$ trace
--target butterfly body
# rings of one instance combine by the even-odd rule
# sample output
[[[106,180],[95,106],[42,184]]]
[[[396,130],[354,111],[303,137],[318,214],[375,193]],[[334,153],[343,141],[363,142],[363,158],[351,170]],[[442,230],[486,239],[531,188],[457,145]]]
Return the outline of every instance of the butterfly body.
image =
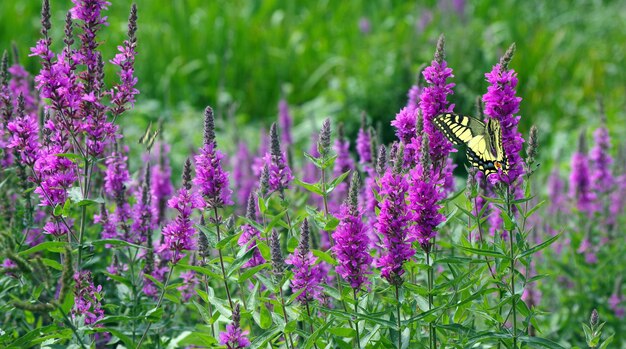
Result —
[[[508,161],[504,152],[502,144],[502,136],[500,122],[494,119],[490,119],[485,123],[473,117],[450,113],[437,115],[434,120],[435,125],[454,145],[466,145],[467,148],[466,153],[471,165],[483,172],[486,176],[501,171],[505,173],[508,171]]]

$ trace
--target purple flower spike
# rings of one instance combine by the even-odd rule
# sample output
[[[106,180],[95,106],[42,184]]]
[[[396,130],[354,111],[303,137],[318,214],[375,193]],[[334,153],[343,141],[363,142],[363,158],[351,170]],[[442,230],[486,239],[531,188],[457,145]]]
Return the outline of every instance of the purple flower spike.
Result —
[[[494,66],[491,72],[484,74],[490,85],[486,94],[484,94],[482,99],[485,104],[485,114],[489,117],[499,121],[502,129],[502,143],[505,154],[508,160],[509,168],[507,173],[500,173],[491,175],[489,180],[493,182],[501,182],[510,185],[516,182],[516,180],[524,174],[524,167],[520,154],[524,141],[517,128],[520,117],[515,115],[519,110],[521,98],[516,96],[516,89],[518,82],[517,75],[514,70],[508,68],[508,64],[512,58],[516,45],[512,45],[502,58],[499,63]]]
[[[569,191],[570,198],[574,201],[579,211],[591,214],[596,211],[595,199],[596,201],[596,195],[592,191],[590,179],[588,159],[586,153],[586,143],[584,137],[584,133],[580,134],[578,149],[574,154],[571,161],[571,169]]]
[[[221,332],[219,335],[219,341],[221,345],[225,345],[227,349],[240,349],[249,347],[251,343],[247,337],[248,331],[246,330],[242,330],[240,324],[240,315],[239,304],[235,304],[232,315],[232,323],[226,326],[226,332]]]
[[[403,264],[415,255],[415,252],[411,246],[412,238],[409,234],[409,223],[411,215],[405,198],[409,186],[405,177],[399,170],[400,166],[393,168],[389,167],[381,179],[381,186],[379,194],[383,198],[380,204],[380,212],[376,226],[377,231],[382,235],[383,244],[382,255],[376,262],[376,266],[381,268],[381,274],[391,285],[401,285],[403,281],[402,276],[404,273]],[[396,164],[402,163],[403,155],[403,151],[399,150],[396,155]]]
[[[279,103],[279,125],[281,129],[281,136],[282,142],[285,147],[289,147],[293,142],[291,131],[293,121],[289,111],[289,107],[286,100],[282,99]]]
[[[275,123],[271,125],[270,136],[271,146],[270,153],[266,155],[266,161],[269,161],[269,172],[270,176],[269,181],[269,189],[272,191],[278,191],[283,195],[285,189],[289,188],[289,183],[294,179],[290,168],[287,163],[285,154],[282,152],[276,124]]]
[[[209,106],[205,110],[205,144],[200,150],[200,154],[195,156],[196,176],[193,182],[198,188],[209,208],[220,207],[227,205],[232,205],[231,194],[232,192],[229,187],[229,183],[228,172],[224,171],[222,164],[222,160],[224,156],[217,148],[217,144],[215,140],[215,129],[213,115],[213,111]]]
[[[256,246],[256,242],[261,236],[261,232],[252,225],[250,224],[245,224],[241,226],[242,231],[237,244],[242,247],[247,246],[247,250],[254,249],[252,257],[241,268],[248,268],[263,264],[265,263],[265,260]],[[256,222],[256,206],[254,194],[250,194],[247,205],[247,211],[246,218],[251,221]]]
[[[396,128],[395,133],[398,139],[406,145],[411,143],[412,138],[416,137],[416,119],[417,119],[415,110],[408,107],[405,107],[397,114],[395,119],[390,124]]]
[[[104,317],[104,311],[100,302],[102,289],[102,285],[95,286],[93,283],[91,272],[82,270],[81,272],[74,275],[75,287],[75,304],[72,310],[72,317],[84,316],[84,325],[92,325]]]
[[[428,154],[429,144],[428,138],[424,136],[422,146],[422,160],[420,164],[413,169],[409,174],[410,179],[408,193],[409,205],[414,214],[413,220],[416,224],[411,227],[411,234],[414,240],[417,240],[424,251],[429,254],[432,244],[431,240],[436,236],[436,227],[446,219],[439,211],[441,207],[438,203],[442,195],[438,188],[437,182],[433,177],[433,172]]]
[[[419,105],[422,113],[423,123],[423,132],[429,136],[431,157],[434,168],[439,169],[445,166],[444,160],[453,149],[451,144],[435,126],[433,123],[434,118],[439,114],[453,111],[454,105],[447,102],[447,97],[453,93],[452,88],[456,85],[453,83],[447,83],[448,79],[454,77],[451,68],[447,67],[447,63],[444,58],[444,39],[443,34],[439,39],[435,53],[435,57],[430,66],[426,67],[422,73],[426,81],[427,85],[421,93]]]
[[[359,163],[363,165],[366,164],[371,164],[373,159],[372,154],[372,142],[370,133],[367,129],[367,123],[364,114],[362,120],[361,127],[359,130],[356,141],[356,150],[359,157]]]
[[[38,158],[39,154],[38,129],[37,119],[25,114],[25,102],[24,97],[20,94],[18,98],[19,101],[17,111],[17,117],[13,120],[7,123],[7,128],[11,134],[11,138],[7,148],[14,148],[20,158],[22,163],[27,166],[32,167]]]
[[[605,124],[594,131],[595,146],[591,150],[589,158],[590,162],[591,181],[593,190],[600,196],[605,196],[613,190],[614,186],[614,178],[611,171],[611,167],[613,160],[610,154],[611,143],[609,134]]]
[[[332,236],[336,244],[332,248],[336,256],[339,264],[336,269],[337,273],[343,277],[350,285],[355,290],[361,290],[368,282],[367,275],[371,274],[370,267],[372,263],[372,258],[369,252],[369,248],[370,242],[368,237],[367,230],[362,220],[362,214],[358,208],[358,202],[359,180],[358,174],[353,174],[350,189],[349,199],[341,206],[339,217],[340,222]]]
[[[135,33],[137,29],[137,7],[133,3],[130,13],[128,27],[128,39],[124,41],[123,45],[117,47],[119,52],[110,62],[121,69],[118,74],[121,82],[108,93],[111,95],[111,101],[114,106],[112,109],[113,114],[118,115],[122,114],[126,109],[128,105],[133,106],[135,102],[135,96],[140,92],[134,87],[137,83],[137,79],[134,75],[134,65],[136,53],[136,38]]]
[[[175,209],[178,213],[177,217],[166,226],[164,227],[162,232],[164,239],[163,244],[159,247],[159,251],[169,250],[174,252],[173,262],[176,263],[182,256],[182,251],[195,249],[196,245],[194,237],[196,231],[194,227],[194,223],[191,217],[193,210],[204,206],[202,199],[195,193],[191,191],[191,161],[187,159],[183,172],[183,187],[179,189],[176,195],[169,200],[168,206]]]
[[[291,282],[293,292],[296,293],[301,290],[303,291],[295,298],[303,304],[313,301],[315,299],[322,301],[322,289],[320,282],[323,276],[318,265],[314,265],[317,260],[309,250],[309,226],[306,217],[302,224],[300,241],[298,246],[294,251],[285,261],[285,263],[293,266],[293,279]]]

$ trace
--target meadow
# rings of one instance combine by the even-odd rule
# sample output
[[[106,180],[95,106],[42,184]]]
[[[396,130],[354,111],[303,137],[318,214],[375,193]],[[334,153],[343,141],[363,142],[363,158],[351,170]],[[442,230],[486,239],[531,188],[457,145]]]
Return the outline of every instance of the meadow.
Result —
[[[622,224],[626,223],[626,152],[624,51],[626,7],[618,1],[511,1],[335,2],[158,1],[49,0],[0,3],[0,50],[5,50],[0,67],[0,310],[0,347],[13,348],[626,348],[625,242]]]

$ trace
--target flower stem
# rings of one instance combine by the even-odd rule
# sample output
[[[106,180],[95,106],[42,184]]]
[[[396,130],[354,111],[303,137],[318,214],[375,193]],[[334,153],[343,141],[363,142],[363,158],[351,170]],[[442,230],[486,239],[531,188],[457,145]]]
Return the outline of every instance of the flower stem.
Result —
[[[307,314],[309,318],[310,322],[310,328],[311,336],[314,332],[313,319],[311,318],[311,314],[308,300],[305,304],[306,306]],[[316,349],[318,349],[318,347],[315,342],[313,344]]]
[[[78,342],[79,342],[81,348],[86,349],[86,347],[76,328],[65,312],[64,312],[59,304],[57,304],[57,309],[59,310],[67,324],[76,337]]]
[[[167,276],[165,283],[163,284],[163,288],[156,305],[154,309],[158,309],[161,305],[165,294],[175,266],[176,266],[175,262],[171,267]],[[149,322],[148,325],[142,335],[139,342],[136,347],[136,349],[139,349],[151,327],[152,323],[153,322]],[[178,259],[177,258],[177,255],[176,253],[174,260]]]
[[[398,349],[402,349],[402,338],[401,340],[402,332],[400,314],[400,305],[399,290],[399,286],[395,285],[396,305],[396,312],[398,331]]]
[[[515,279],[515,266],[514,239],[515,235],[512,230],[509,235],[510,247],[510,258],[511,280],[511,303],[512,307],[513,329],[513,348],[517,349],[517,327],[516,304]],[[510,188],[506,188],[506,195],[507,213],[509,217],[513,217],[510,200]]]
[[[282,288],[279,287],[280,300],[282,305],[283,315],[285,323],[288,323],[288,317],[286,312],[286,308],[283,295]],[[292,349],[295,349],[295,346],[294,346],[292,337],[290,332],[290,334],[285,334],[287,338],[286,339],[286,343],[289,348],[289,344],[287,344],[287,339],[288,339],[290,344]]]
[[[78,249],[77,264],[76,269],[78,273],[81,270],[82,258],[83,240],[86,223],[86,213],[87,205],[83,205],[81,208],[81,218],[79,234],[78,241]],[[87,199],[89,187],[89,164],[89,159],[85,156],[84,163],[84,174],[83,195],[83,199]]]
[[[233,305],[230,292],[228,285],[227,277],[224,265],[222,252],[219,248],[218,251],[220,262],[222,274],[223,275],[225,288],[230,307],[233,309]],[[213,207],[214,215],[214,222],[216,226],[216,229],[218,244],[221,240],[220,229],[220,225],[217,207],[215,206]]]
[[[358,320],[355,320],[356,338],[356,343],[355,347],[359,349],[361,348],[360,343],[360,335],[359,331]],[[353,293],[355,304],[354,303],[354,308],[355,314],[358,314],[358,304],[357,289],[353,289]]]
[[[203,275],[203,281],[205,288],[205,289],[207,296],[207,300],[209,296],[209,284],[208,279],[206,275]],[[208,309],[212,317],[213,315],[212,306],[210,302],[207,301]],[[215,331],[214,324],[210,324],[212,336],[215,338]],[[202,257],[203,266],[207,265],[206,264],[206,260],[204,254]]]

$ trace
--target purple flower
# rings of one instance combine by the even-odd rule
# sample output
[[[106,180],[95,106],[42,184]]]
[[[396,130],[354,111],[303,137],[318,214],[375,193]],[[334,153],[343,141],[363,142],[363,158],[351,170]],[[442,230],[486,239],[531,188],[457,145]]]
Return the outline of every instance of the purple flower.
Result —
[[[406,107],[410,109],[411,110],[415,111],[419,108],[419,104],[421,92],[421,90],[420,86],[416,85],[412,85],[407,94],[408,99]]]
[[[143,186],[142,184],[140,195],[137,196],[137,202],[133,207],[133,222],[131,226],[132,237],[129,241],[138,244],[147,241],[148,235],[152,234],[153,229],[156,227],[154,223],[154,212],[151,204],[152,196],[150,190],[151,185],[150,180],[150,165],[148,164],[146,168]]]
[[[429,136],[430,151],[433,167],[438,170],[444,166],[444,160],[452,150],[452,145],[435,126],[433,123],[434,118],[439,114],[453,111],[454,104],[449,104],[447,97],[453,93],[452,88],[456,85],[453,83],[447,83],[448,79],[454,77],[452,73],[452,69],[447,67],[447,63],[444,59],[444,39],[442,35],[438,41],[434,59],[430,66],[426,67],[422,73],[426,81],[427,85],[423,90],[420,96],[419,106],[422,112],[423,124],[423,132]]]
[[[53,207],[64,204],[67,198],[67,191],[74,183],[78,179],[75,171],[76,165],[69,159],[57,155],[65,152],[55,146],[48,147],[43,147],[33,167],[33,171],[35,175],[35,181],[38,185],[34,191],[40,196],[41,205]]]
[[[143,289],[144,294],[156,300],[159,295],[159,289],[153,281],[147,278],[144,278]],[[160,282],[164,282],[167,273],[170,269],[165,265],[161,266],[152,267],[155,268],[148,274]]]
[[[37,96],[34,95],[30,85],[30,74],[24,69],[25,68],[17,63],[7,69],[11,76],[11,79],[8,86],[10,93],[13,98],[14,108],[19,109],[18,96],[23,96],[24,100],[24,113],[30,115],[36,115],[38,104]]]
[[[303,181],[309,183],[313,183],[319,180],[321,174],[319,169],[315,165],[312,161],[307,161],[303,169]],[[316,142],[318,137],[318,133],[313,133],[311,136],[311,142],[310,147],[307,153],[313,157],[317,159],[320,155]]]
[[[272,191],[278,191],[282,194],[288,187],[293,177],[291,170],[286,160],[285,154],[282,152],[276,124],[275,123],[271,125],[270,136],[271,146],[270,153],[266,155],[266,160],[269,164],[269,189]]]
[[[246,330],[242,330],[240,326],[240,318],[239,303],[234,306],[232,317],[232,323],[226,326],[226,332],[221,332],[219,335],[219,341],[221,345],[225,345],[227,349],[240,349],[248,347],[252,344],[247,337],[248,331]]]
[[[130,180],[130,175],[127,166],[128,158],[120,151],[114,151],[105,161],[106,169],[104,179],[104,192],[111,197],[115,198],[123,193],[126,189],[127,184]]]
[[[71,227],[73,223],[73,220],[67,218],[65,224],[60,217],[51,216],[44,226],[43,229],[43,233],[51,235],[58,237],[63,236],[68,234],[70,230],[69,230],[68,226]]]
[[[395,133],[398,139],[406,145],[407,144],[411,143],[411,139],[416,136],[416,122],[417,118],[415,110],[408,107],[404,107],[396,116],[396,118],[390,124],[396,128]]]
[[[11,135],[10,141],[7,147],[15,149],[22,163],[27,166],[32,167],[37,159],[39,154],[39,150],[40,146],[38,140],[38,125],[36,119],[28,115],[24,114],[24,100],[21,94],[20,96],[21,102],[18,108],[18,116],[7,124],[6,126]]]
[[[381,251],[382,255],[376,262],[376,266],[381,268],[381,274],[391,285],[400,285],[402,282],[402,276],[404,273],[403,264],[416,254],[411,245],[412,238],[409,233],[409,222],[411,216],[405,198],[409,186],[404,175],[395,171],[389,167],[381,179],[381,189],[379,193],[382,198],[380,205],[380,213],[375,227],[382,236],[383,244]],[[398,156],[397,161],[403,157]]]
[[[370,33],[371,31],[371,24],[370,20],[366,17],[361,17],[359,20],[358,24],[359,30],[361,33],[366,35]]]
[[[261,236],[261,232],[252,225],[247,223],[241,226],[242,232],[238,240],[238,245],[243,247],[246,246],[247,250],[254,249],[252,256],[241,268],[248,268],[263,264],[265,263],[265,260],[256,246],[257,241]],[[246,218],[256,223],[256,211],[255,196],[251,193],[248,200]]]
[[[123,45],[117,47],[119,52],[110,62],[120,68],[118,75],[120,79],[119,85],[114,86],[109,93],[111,96],[111,101],[114,106],[112,109],[113,114],[118,115],[122,114],[126,110],[127,105],[134,106],[135,100],[135,96],[140,93],[135,87],[138,81],[134,74],[134,65],[136,53],[136,40],[135,33],[137,29],[137,7],[133,3],[130,13],[128,27],[128,39],[124,41]]]
[[[279,103],[279,116],[278,120],[281,131],[281,136],[282,142],[284,146],[289,147],[293,142],[291,132],[292,125],[293,121],[289,111],[289,107],[286,100],[281,99]]]
[[[620,303],[622,303],[624,299],[616,292],[614,292],[610,297],[608,300],[608,304],[610,309],[614,312],[615,316],[620,319],[623,319],[626,313],[626,309],[622,306],[623,307],[620,307]]]
[[[359,157],[359,163],[363,165],[364,164],[368,164],[372,163],[372,149],[371,138],[370,134],[366,128],[365,122],[363,123],[358,133],[356,141],[356,150]]]
[[[75,286],[74,297],[75,302],[74,307],[72,310],[72,316],[74,319],[80,316],[84,316],[84,325],[92,325],[103,318],[104,318],[104,311],[100,302],[102,289],[102,285],[95,286],[93,283],[91,272],[84,270],[74,275]]]
[[[592,189],[599,195],[606,195],[612,191],[614,187],[614,178],[611,172],[611,167],[613,160],[609,152],[611,147],[610,137],[606,126],[600,126],[594,133],[595,145],[591,150],[589,157],[589,162],[590,166]]]
[[[208,207],[221,207],[225,205],[232,205],[231,194],[232,192],[229,187],[229,182],[228,173],[222,168],[222,161],[224,156],[217,148],[217,144],[215,140],[213,111],[209,106],[205,110],[205,144],[200,150],[200,154],[195,156],[196,174],[194,182],[200,192],[205,199]]]
[[[220,151],[215,148],[215,143],[209,143],[200,149],[200,154],[195,156],[196,172],[196,176],[194,182],[198,187],[200,192],[205,198],[209,206],[215,206],[220,207],[224,205],[232,205],[231,194],[232,192],[229,187],[228,172],[224,171],[221,163],[224,156]]]
[[[238,198],[239,205],[243,206],[256,184],[256,178],[252,172],[252,158],[246,142],[240,141],[237,150],[236,156],[231,159],[233,171],[232,174],[233,181]]]
[[[350,152],[350,141],[344,137],[343,128],[339,127],[339,134],[334,144],[334,149],[337,155],[333,169],[333,177],[338,177],[344,173],[355,170],[355,164]],[[344,180],[335,187],[332,193],[332,199],[331,204],[333,205],[332,210],[334,211],[338,210],[341,202],[347,197],[348,185]]]
[[[574,201],[579,211],[591,214],[596,210],[595,202],[596,198],[595,193],[592,192],[592,185],[590,181],[589,167],[585,147],[584,134],[581,134],[579,141],[579,147],[572,157],[570,178],[569,193],[570,198]]]
[[[548,179],[548,183],[547,188],[550,205],[548,209],[549,216],[553,216],[563,211],[564,206],[565,202],[564,193],[564,183],[560,176],[558,169],[554,169]]]
[[[485,114],[490,117],[499,121],[501,126],[502,138],[502,145],[509,164],[509,168],[507,173],[499,173],[491,175],[490,181],[498,182],[499,181],[509,185],[515,183],[518,178],[524,174],[524,168],[522,160],[519,154],[521,150],[524,141],[517,128],[520,117],[515,115],[519,110],[521,98],[516,96],[516,89],[518,82],[517,75],[514,70],[508,68],[508,64],[512,57],[515,46],[513,45],[502,58],[499,64],[495,65],[490,73],[484,74],[490,85],[486,94],[484,94],[482,99],[485,104]]]
[[[192,270],[181,272],[180,276],[182,279],[182,285],[177,288],[181,293],[181,297],[184,302],[188,302],[196,293],[195,288],[199,283],[196,273]]]
[[[302,224],[300,241],[298,246],[294,251],[285,261],[285,263],[293,266],[293,278],[291,281],[291,286],[294,293],[301,292],[295,299],[304,304],[314,300],[323,300],[322,295],[322,289],[320,282],[323,276],[318,266],[314,265],[317,260],[309,250],[309,226],[306,217]]]
[[[445,216],[439,212],[441,207],[438,203],[442,196],[433,174],[433,170],[428,158],[427,151],[422,154],[422,159],[421,163],[409,172],[409,182],[408,195],[409,207],[413,212],[413,220],[415,225],[411,226],[410,231],[413,240],[417,240],[424,251],[428,254],[432,245],[431,241],[436,235],[436,227],[445,220]],[[429,149],[428,144],[428,138],[424,138],[422,148],[424,150]]]
[[[355,290],[359,290],[368,283],[367,275],[371,273],[370,269],[372,262],[372,258],[369,252],[369,248],[370,242],[368,237],[367,230],[362,219],[362,214],[358,208],[358,199],[359,181],[358,174],[353,174],[350,190],[350,195],[347,201],[341,206],[339,216],[340,222],[332,236],[335,242],[333,249],[338,262],[336,269],[337,273],[343,277],[350,285]]]
[[[428,25],[432,22],[433,18],[433,12],[427,9],[422,9],[421,14],[418,21],[416,21],[415,26],[415,27],[417,34],[422,34]]]
[[[153,167],[151,178],[151,186],[153,211],[156,212],[156,224],[158,225],[162,222],[164,218],[167,200],[170,198],[174,190],[171,179],[171,168],[168,155],[170,151],[170,146],[160,141],[155,144],[155,152],[154,156],[157,160],[156,164]]]
[[[614,226],[620,214],[623,212],[626,205],[626,173],[622,173],[622,174],[616,177],[615,182],[616,188],[611,195],[610,201],[609,214],[610,212],[607,222],[610,226]]]
[[[194,237],[196,232],[191,215],[194,209],[205,207],[201,197],[191,190],[191,185],[190,181],[191,175],[191,161],[187,159],[183,172],[183,186],[168,202],[169,207],[175,209],[178,213],[175,219],[168,224],[163,228],[162,233],[164,239],[163,244],[159,247],[159,251],[169,250],[174,252],[173,262],[176,263],[182,256],[182,251],[195,249],[196,245]]]

